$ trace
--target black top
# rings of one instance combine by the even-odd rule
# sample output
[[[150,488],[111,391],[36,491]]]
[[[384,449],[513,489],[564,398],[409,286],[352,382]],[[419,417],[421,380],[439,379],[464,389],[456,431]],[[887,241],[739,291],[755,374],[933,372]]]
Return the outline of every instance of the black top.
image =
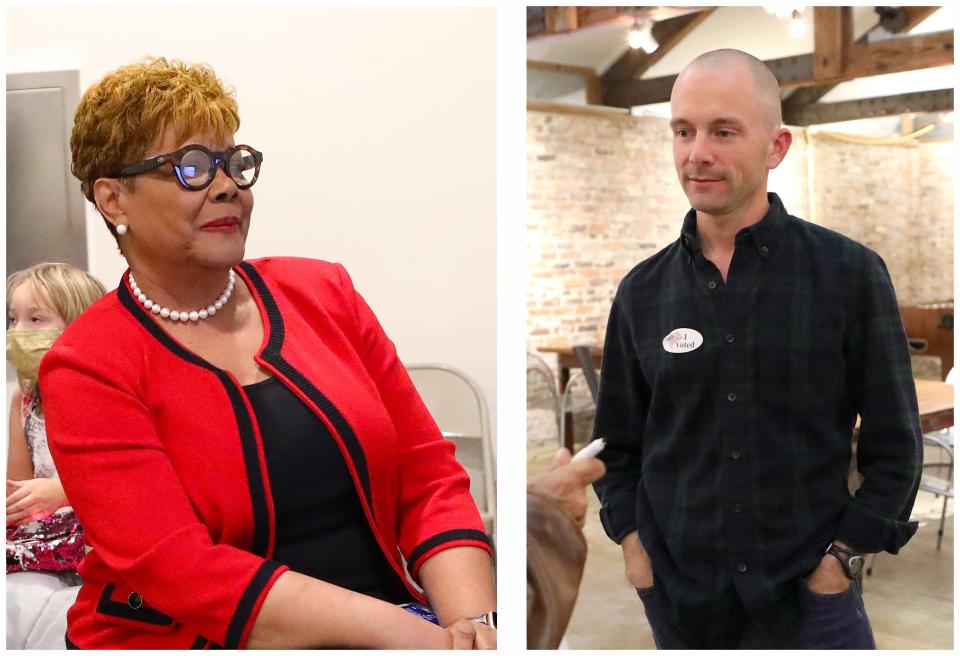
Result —
[[[652,561],[658,592],[669,601],[680,629],[696,646],[735,646],[743,622],[754,621],[783,637],[799,624],[797,585],[819,562],[828,544],[836,537],[864,552],[897,551],[916,532],[917,524],[908,522],[918,485],[921,460],[921,431],[907,343],[892,285],[883,260],[873,251],[837,233],[788,215],[776,194],[769,194],[770,209],[760,222],[738,232],[727,281],[699,249],[695,211],[687,212],[680,239],[633,269],[620,284],[611,310],[604,347],[594,435],[608,439],[601,456],[608,474],[594,485],[602,503],[601,520],[608,535],[617,542],[636,529]],[[847,484],[853,429],[858,412],[862,417],[857,459],[864,483],[852,499]]]
[[[342,455],[325,425],[300,399],[275,377],[244,387],[255,413],[261,432],[276,517],[276,544],[273,559],[288,566],[294,571],[358,592],[393,603],[401,603],[414,601],[380,549],[364,515],[357,493]]]

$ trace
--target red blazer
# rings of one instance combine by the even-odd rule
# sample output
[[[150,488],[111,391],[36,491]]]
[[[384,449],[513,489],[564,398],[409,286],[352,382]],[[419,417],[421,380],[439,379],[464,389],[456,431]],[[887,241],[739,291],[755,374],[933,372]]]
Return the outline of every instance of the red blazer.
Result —
[[[274,511],[259,429],[252,408],[236,378],[187,350],[163,329],[163,321],[146,311],[132,295],[125,274],[121,287],[100,300],[69,326],[43,360],[39,376],[50,448],[65,490],[93,548],[78,568],[85,582],[68,616],[67,646],[91,649],[243,648],[267,592],[286,567],[271,559],[275,537]],[[406,579],[404,564],[415,581],[422,562],[444,549],[467,545],[492,551],[470,492],[468,476],[455,459],[453,443],[443,438],[411,382],[390,341],[340,265],[298,258],[267,258],[240,263],[235,269],[257,299],[266,332],[256,360],[290,388],[328,427],[346,461],[369,524],[386,557],[415,598],[425,599]]]

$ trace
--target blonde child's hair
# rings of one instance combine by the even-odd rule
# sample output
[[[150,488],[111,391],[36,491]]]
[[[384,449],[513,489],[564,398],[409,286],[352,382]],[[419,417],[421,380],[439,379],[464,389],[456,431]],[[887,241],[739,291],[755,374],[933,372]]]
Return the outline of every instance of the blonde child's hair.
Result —
[[[64,263],[41,263],[16,272],[8,276],[6,289],[8,304],[13,291],[21,285],[29,283],[48,305],[59,314],[65,323],[69,324],[87,308],[106,293],[104,286],[92,275],[72,265]]]

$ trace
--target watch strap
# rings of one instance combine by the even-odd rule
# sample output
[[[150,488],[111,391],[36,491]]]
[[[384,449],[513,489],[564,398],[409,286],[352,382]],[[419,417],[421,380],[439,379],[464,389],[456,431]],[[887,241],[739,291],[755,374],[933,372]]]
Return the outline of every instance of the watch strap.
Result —
[[[487,625],[495,629],[497,626],[497,611],[493,610],[477,616],[467,618],[472,622]]]

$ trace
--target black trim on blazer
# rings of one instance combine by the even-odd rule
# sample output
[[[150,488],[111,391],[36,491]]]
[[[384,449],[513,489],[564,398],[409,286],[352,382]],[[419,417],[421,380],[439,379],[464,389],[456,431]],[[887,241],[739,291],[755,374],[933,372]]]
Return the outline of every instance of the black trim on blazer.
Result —
[[[244,403],[242,392],[234,385],[227,373],[183,348],[149,317],[149,313],[130,293],[122,278],[118,290],[118,299],[147,331],[175,355],[190,363],[208,370],[216,374],[227,393],[237,422],[250,492],[253,515],[253,530],[252,553],[264,557],[268,555],[270,532],[270,521],[263,475],[260,466],[258,449],[251,419]]]
[[[229,624],[224,643],[224,648],[237,649],[242,634],[256,601],[270,578],[282,565],[278,561],[267,560],[259,568],[241,596],[237,607]]]
[[[493,547],[492,541],[487,534],[482,531],[474,529],[454,529],[439,533],[426,540],[413,549],[408,560],[408,568],[411,572],[415,570],[417,561],[427,552],[437,546],[446,542],[457,540],[474,540],[482,542]]]
[[[358,476],[368,506],[372,516],[374,512],[367,462],[363,449],[352,428],[345,418],[331,401],[293,366],[282,357],[281,350],[285,334],[284,323],[277,304],[265,282],[254,267],[247,262],[241,262],[240,266],[252,282],[264,305],[270,324],[270,337],[267,345],[262,353],[262,357],[285,376],[309,398],[329,419],[345,444]]]
[[[82,649],[70,640],[66,632],[65,631],[64,637],[67,650],[77,650]]]
[[[116,584],[110,583],[105,586],[98,602],[96,612],[114,617],[161,626],[169,626],[173,624],[173,618],[145,605],[134,608],[127,603],[110,599]]]
[[[213,642],[208,639],[198,635],[197,639],[196,639],[189,649],[193,650],[216,649],[222,649],[222,647]]]

